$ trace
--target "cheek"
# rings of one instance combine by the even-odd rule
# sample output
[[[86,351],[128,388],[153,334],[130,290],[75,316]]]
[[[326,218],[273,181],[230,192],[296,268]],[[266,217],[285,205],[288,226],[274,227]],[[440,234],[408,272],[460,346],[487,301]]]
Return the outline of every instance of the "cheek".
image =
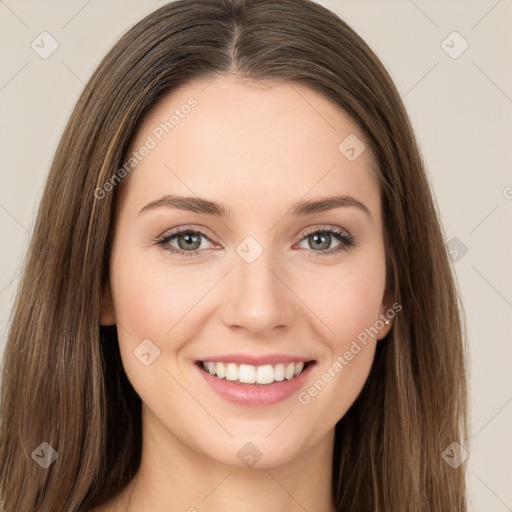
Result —
[[[323,313],[318,315],[329,328],[323,339],[327,351],[320,361],[314,378],[308,387],[302,389],[297,398],[305,415],[311,419],[313,429],[315,419],[322,418],[322,425],[334,426],[345,414],[359,395],[369,375],[374,357],[378,334],[374,327],[379,315],[385,276],[377,268],[363,272],[357,271],[341,272],[331,280],[329,291],[318,298],[313,308]]]
[[[213,277],[206,271],[191,271],[185,267],[173,267],[164,263],[141,259],[140,261],[125,258],[117,261],[114,265],[116,271],[113,275],[114,287],[114,300],[116,307],[116,315],[119,321],[126,329],[134,340],[138,340],[148,337],[162,340],[172,338],[172,331],[184,317],[191,313],[194,306],[194,314],[201,308],[196,308],[201,298],[214,282]]]
[[[185,345],[192,334],[184,331],[184,326],[190,326],[189,319],[196,311],[193,307],[209,287],[200,277],[184,268],[173,268],[151,258],[145,258],[120,252],[113,255],[111,278],[113,298],[115,306],[120,355],[126,375],[143,402],[158,406],[162,394],[173,388],[174,383],[170,375],[165,370],[173,370],[172,360],[181,346]],[[182,407],[187,402],[180,401]]]
[[[378,320],[385,286],[385,270],[384,263],[380,264],[377,258],[367,264],[356,263],[338,267],[335,272],[331,267],[324,277],[316,281],[320,284],[323,280],[324,285],[317,288],[303,284],[303,297],[306,297],[305,301],[318,316],[326,326],[326,339],[333,349],[341,350],[363,331],[374,324]]]

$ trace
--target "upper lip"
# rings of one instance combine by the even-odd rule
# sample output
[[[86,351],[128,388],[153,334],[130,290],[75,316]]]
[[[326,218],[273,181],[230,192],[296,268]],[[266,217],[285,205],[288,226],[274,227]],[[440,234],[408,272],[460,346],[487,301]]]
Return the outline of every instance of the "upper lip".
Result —
[[[305,362],[313,361],[313,359],[285,354],[271,354],[259,356],[244,354],[227,354],[223,355],[220,355],[202,358],[197,361],[216,362],[242,364],[257,366],[268,365],[266,364],[275,365],[280,363]]]

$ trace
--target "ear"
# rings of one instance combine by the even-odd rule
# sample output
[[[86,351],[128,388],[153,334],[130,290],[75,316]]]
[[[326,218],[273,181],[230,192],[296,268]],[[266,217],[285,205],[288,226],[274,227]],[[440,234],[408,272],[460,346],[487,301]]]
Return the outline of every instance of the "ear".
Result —
[[[109,278],[107,279],[103,291],[101,301],[100,324],[105,326],[114,325],[116,324],[115,312],[112,297]]]
[[[386,288],[380,310],[379,318],[375,321],[381,320],[378,325],[383,327],[379,329],[379,333],[377,339],[381,340],[387,336],[392,327],[393,323],[393,319],[396,313],[395,309],[393,307],[393,301],[394,295],[390,286],[386,287]],[[392,315],[388,314],[391,310],[394,314]],[[388,320],[388,324],[384,323]]]

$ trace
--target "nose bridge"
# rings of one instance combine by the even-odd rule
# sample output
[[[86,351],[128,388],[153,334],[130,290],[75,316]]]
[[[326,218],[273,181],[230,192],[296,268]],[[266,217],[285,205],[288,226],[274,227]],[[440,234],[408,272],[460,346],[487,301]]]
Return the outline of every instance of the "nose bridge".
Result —
[[[276,327],[289,325],[291,321],[293,296],[285,285],[286,277],[282,273],[282,267],[274,256],[274,252],[270,248],[265,248],[252,237],[247,237],[237,248],[234,257],[234,268],[230,275],[226,296],[224,302],[224,322],[229,326],[237,326],[245,328],[253,333],[261,333]]]

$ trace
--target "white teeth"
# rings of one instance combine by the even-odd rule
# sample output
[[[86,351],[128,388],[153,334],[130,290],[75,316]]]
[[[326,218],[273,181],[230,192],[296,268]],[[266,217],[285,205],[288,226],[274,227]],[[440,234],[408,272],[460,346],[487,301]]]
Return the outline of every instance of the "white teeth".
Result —
[[[281,363],[274,365],[269,365],[256,366],[244,364],[238,365],[234,363],[208,362],[203,362],[202,365],[207,372],[220,378],[224,378],[229,381],[239,381],[240,383],[257,384],[270,384],[275,381],[279,382],[285,380],[289,380],[298,375],[304,370],[304,362],[290,363]]]
[[[256,366],[242,364],[239,368],[239,375],[238,380],[242,383],[255,383],[256,381]]]
[[[238,380],[239,373],[238,368],[238,366],[234,363],[228,363],[226,366],[226,374],[225,378],[230,381],[234,381]]]
[[[257,366],[256,377],[256,382],[260,384],[268,384],[274,382],[274,368],[270,365]]]
[[[217,377],[221,378],[225,378],[226,374],[226,365],[223,363],[219,362],[217,363],[216,364],[216,373]]]
[[[285,376],[285,369],[284,364],[277,364],[274,368],[274,380],[279,381],[283,381]]]

